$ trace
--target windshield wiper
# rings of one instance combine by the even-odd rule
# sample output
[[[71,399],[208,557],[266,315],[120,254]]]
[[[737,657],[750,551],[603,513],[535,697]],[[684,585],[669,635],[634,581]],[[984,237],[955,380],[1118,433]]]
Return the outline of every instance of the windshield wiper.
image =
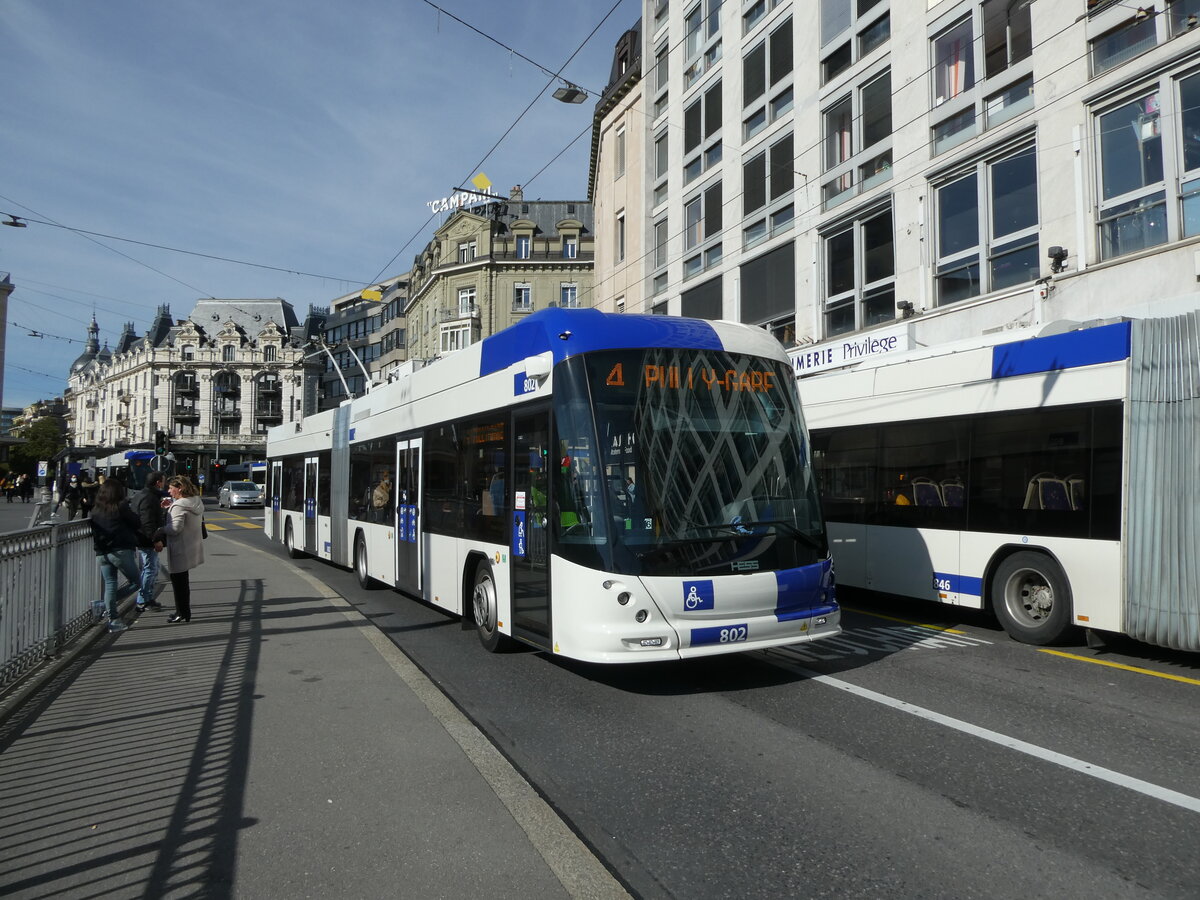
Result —
[[[751,521],[738,521],[733,524],[737,526],[745,527],[750,534],[749,529],[755,526],[775,526],[819,551],[825,549],[820,540],[801,530],[789,520],[781,519],[764,519]]]

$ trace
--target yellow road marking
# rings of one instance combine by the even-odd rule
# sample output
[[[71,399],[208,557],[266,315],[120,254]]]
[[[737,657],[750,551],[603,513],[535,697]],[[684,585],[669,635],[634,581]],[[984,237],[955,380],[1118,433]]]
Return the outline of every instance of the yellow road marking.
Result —
[[[1200,680],[1156,671],[1120,663],[1097,659],[1050,649],[1042,649],[1038,651],[1065,658],[1119,669],[1132,672],[1200,686]]]
[[[841,608],[844,610],[909,625],[912,625],[952,634],[966,634],[963,631],[945,626],[941,626],[894,617],[875,612],[853,608],[842,605]]]
[[[253,529],[261,529],[263,526],[259,524],[251,522],[237,522],[236,524],[240,527],[244,528]]]
[[[227,529],[223,526],[214,524],[215,525],[209,525],[205,524],[208,530],[213,531],[222,531]]]

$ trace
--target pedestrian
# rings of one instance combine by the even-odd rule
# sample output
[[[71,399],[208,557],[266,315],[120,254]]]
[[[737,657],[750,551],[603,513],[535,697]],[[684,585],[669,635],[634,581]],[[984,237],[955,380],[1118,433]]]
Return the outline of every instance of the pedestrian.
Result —
[[[140,570],[140,595],[138,601],[139,612],[146,609],[158,611],[164,608],[155,598],[155,589],[160,566],[159,553],[163,548],[163,542],[154,540],[164,521],[162,486],[164,479],[162,472],[152,471],[147,476],[144,488],[131,497],[130,505],[140,521],[140,539],[137,554]]]
[[[95,497],[100,485],[100,481],[92,481],[88,470],[85,469],[80,481],[80,502],[81,518],[87,518],[90,514],[94,503]]]
[[[78,475],[72,474],[62,494],[62,501],[66,503],[68,511],[68,521],[73,520],[76,514],[81,508],[83,498],[83,494]]]
[[[139,538],[140,521],[125,500],[123,486],[115,480],[98,488],[91,519],[93,542],[104,585],[103,598],[107,608],[110,632],[119,632],[128,628],[121,620],[118,607],[118,602],[136,591],[140,588],[140,574],[134,555]],[[125,575],[130,583],[118,591],[118,573]]]
[[[167,481],[169,497],[162,500],[162,508],[167,510],[166,519],[154,538],[156,542],[165,539],[167,555],[167,565],[175,599],[175,613],[167,621],[172,624],[190,622],[191,615],[189,571],[204,562],[202,526],[203,522],[203,503],[194,484],[185,476],[174,476]]]

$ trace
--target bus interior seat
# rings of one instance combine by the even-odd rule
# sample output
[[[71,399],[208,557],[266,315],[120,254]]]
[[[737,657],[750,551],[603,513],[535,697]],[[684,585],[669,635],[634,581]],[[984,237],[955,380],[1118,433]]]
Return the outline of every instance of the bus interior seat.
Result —
[[[1084,508],[1085,504],[1085,481],[1084,476],[1074,473],[1067,476],[1065,480],[1072,510],[1080,510]]]
[[[1024,505],[1024,509],[1065,510],[1069,512],[1072,508],[1066,481],[1050,472],[1040,472],[1031,478],[1028,485]]]
[[[911,482],[913,488],[915,505],[928,507],[935,506],[944,506],[941,489],[937,483],[931,479],[924,477],[914,477]]]
[[[941,491],[945,506],[955,508],[960,508],[964,507],[965,491],[962,480],[958,478],[943,480],[941,483]]]

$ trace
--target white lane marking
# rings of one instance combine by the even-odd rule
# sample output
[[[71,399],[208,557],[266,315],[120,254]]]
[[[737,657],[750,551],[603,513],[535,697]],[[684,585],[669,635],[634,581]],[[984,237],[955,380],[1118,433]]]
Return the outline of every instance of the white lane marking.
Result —
[[[1130,776],[939,713],[793,664],[795,670],[811,679],[843,691],[996,744],[1133,791],[1196,813],[1200,813],[1200,799]]]

